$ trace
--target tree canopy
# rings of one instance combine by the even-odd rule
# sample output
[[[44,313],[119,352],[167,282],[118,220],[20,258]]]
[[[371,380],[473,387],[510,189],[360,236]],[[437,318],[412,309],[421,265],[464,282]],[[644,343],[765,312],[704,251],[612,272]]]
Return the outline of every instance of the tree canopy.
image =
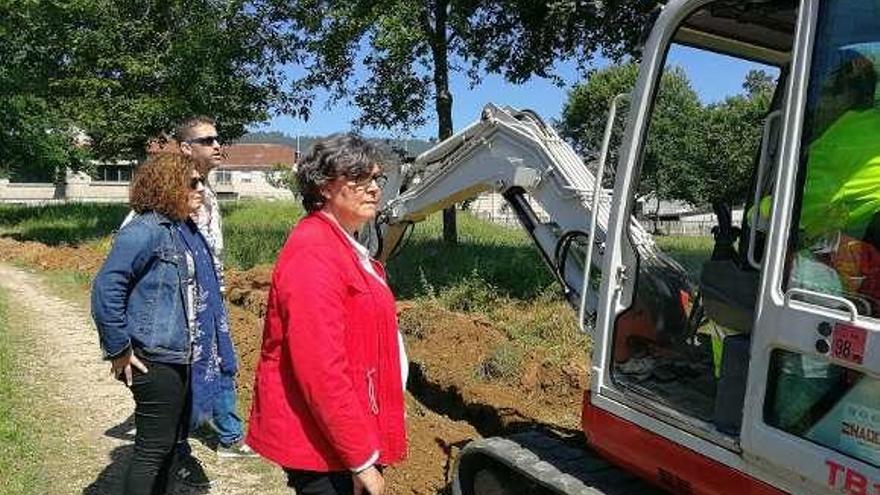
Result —
[[[698,131],[695,126],[701,109],[699,99],[683,70],[679,68],[672,68],[663,74],[652,118],[652,130],[649,136],[642,169],[639,194],[655,193],[664,198],[676,197],[675,189],[686,189],[687,185],[668,180],[681,168],[686,166],[688,159],[686,152],[689,148],[688,141],[694,138]],[[570,141],[578,152],[589,159],[597,154],[601,146],[606,121],[611,100],[618,94],[628,93],[633,89],[638,73],[638,64],[632,62],[593,71],[586,82],[575,87],[569,94],[568,100],[564,107],[560,124],[560,133]],[[613,180],[613,166],[617,161],[617,155],[623,136],[626,109],[629,105],[624,105],[615,122],[608,159],[609,170],[606,174],[606,184]],[[681,183],[689,179],[681,177]]]
[[[744,93],[728,97],[724,101],[708,105],[704,110],[701,128],[701,139],[695,141],[698,159],[694,163],[698,168],[697,175],[702,187],[694,188],[690,197],[683,192],[678,197],[694,204],[718,204],[733,206],[745,203],[752,184],[754,163],[761,137],[764,119],[769,109],[774,87],[772,79],[761,71],[751,71],[743,84]]]
[[[289,52],[259,9],[243,1],[188,0],[128,2],[117,0],[11,0],[0,4],[0,103],[4,120],[0,135],[0,169],[12,174],[24,167],[54,168],[60,165],[82,166],[84,149],[72,146],[76,135],[90,137],[89,155],[101,159],[141,157],[149,140],[169,131],[175,121],[194,114],[214,115],[225,138],[242,136],[247,125],[267,118],[272,108],[284,109],[290,102],[285,96],[282,76],[275,66],[288,60]]]
[[[438,124],[437,137],[443,140],[453,133],[452,110],[453,98],[449,85],[450,72],[464,72],[474,85],[487,73],[502,74],[509,82],[520,83],[533,76],[553,77],[553,63],[559,59],[574,58],[584,67],[598,51],[614,59],[632,51],[638,40],[644,20],[653,3],[618,1],[588,2],[573,0],[538,1],[526,0],[307,0],[295,2],[265,0],[274,18],[287,22],[302,59],[305,74],[294,84],[294,100],[303,104],[306,114],[318,89],[328,91],[332,103],[349,98],[361,111],[354,123],[358,126],[406,131],[425,124],[432,100]],[[446,214],[444,236],[448,241],[454,234],[454,216]]]
[[[564,0],[541,2],[517,0],[498,0],[478,2],[473,0],[342,0],[308,0],[296,2],[265,0],[272,18],[287,21],[289,39],[296,40],[304,75],[294,83],[294,100],[302,104],[301,110],[307,114],[317,90],[330,91],[331,103],[350,98],[361,111],[354,123],[359,126],[406,131],[426,123],[431,100],[438,120],[438,137],[442,139],[452,132],[449,72],[463,72],[476,85],[485,74],[500,74],[513,83],[521,83],[533,76],[554,78],[553,65],[556,60],[574,58],[585,67],[597,52],[615,58],[633,52],[651,3],[614,1],[599,3]]]

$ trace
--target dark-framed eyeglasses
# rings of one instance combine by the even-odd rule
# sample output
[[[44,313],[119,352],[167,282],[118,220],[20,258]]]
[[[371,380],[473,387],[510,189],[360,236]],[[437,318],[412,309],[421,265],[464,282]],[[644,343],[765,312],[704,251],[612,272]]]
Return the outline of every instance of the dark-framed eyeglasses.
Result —
[[[353,186],[356,189],[367,189],[371,184],[375,182],[376,186],[381,189],[387,184],[388,178],[383,174],[378,174],[376,175],[372,175],[362,179],[350,181],[349,184]]]
[[[189,186],[190,190],[197,190],[200,183],[203,187],[205,184],[205,180],[201,177],[195,177],[190,179]]]
[[[193,143],[201,145],[208,146],[215,144],[215,143],[220,144],[219,137],[218,135],[212,135],[210,136],[205,136],[186,140],[187,143],[193,144]]]

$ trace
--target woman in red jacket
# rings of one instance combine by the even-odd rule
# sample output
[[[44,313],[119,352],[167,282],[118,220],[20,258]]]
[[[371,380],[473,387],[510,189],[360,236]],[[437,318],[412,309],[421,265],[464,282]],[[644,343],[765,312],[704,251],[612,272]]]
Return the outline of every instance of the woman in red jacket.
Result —
[[[381,467],[403,460],[406,449],[403,389],[405,381],[405,357],[398,331],[394,298],[386,283],[384,270],[354,238],[354,234],[376,215],[385,178],[381,175],[382,157],[375,148],[357,135],[335,135],[314,144],[299,165],[297,176],[307,216],[296,225],[280,254],[273,272],[259,364],[257,370],[247,444],[263,456],[283,467],[297,495],[366,493],[377,495],[385,491]]]

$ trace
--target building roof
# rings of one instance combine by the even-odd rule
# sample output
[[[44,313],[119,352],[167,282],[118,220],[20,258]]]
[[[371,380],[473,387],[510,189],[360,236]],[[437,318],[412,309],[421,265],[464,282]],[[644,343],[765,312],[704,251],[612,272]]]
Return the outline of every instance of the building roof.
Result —
[[[234,144],[223,148],[225,157],[219,168],[269,169],[278,164],[286,166],[293,166],[295,162],[295,150],[290,146],[278,144]]]
[[[276,163],[292,167],[295,163],[295,150],[290,146],[279,144],[243,144],[223,145],[224,160],[218,169],[233,169],[260,170],[271,169]],[[175,142],[170,140],[164,143],[153,142],[149,145],[148,153],[158,153],[175,152],[178,148]]]

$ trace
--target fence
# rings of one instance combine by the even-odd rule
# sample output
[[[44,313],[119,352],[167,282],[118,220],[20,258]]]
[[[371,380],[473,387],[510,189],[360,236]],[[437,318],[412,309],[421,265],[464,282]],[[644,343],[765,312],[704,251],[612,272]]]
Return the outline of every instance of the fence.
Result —
[[[511,227],[519,226],[518,218],[504,198],[499,193],[485,193],[472,200],[467,208],[471,214],[495,223]],[[695,236],[704,236],[711,235],[711,230],[717,223],[712,219],[707,219],[705,215],[701,219],[671,221],[667,220],[654,222],[649,219],[640,219],[641,224],[650,232],[656,231],[668,235]],[[549,220],[549,215],[539,205],[529,198],[530,204],[541,221],[545,222]]]
[[[657,232],[667,235],[694,236],[706,236],[711,235],[711,229],[718,224],[714,221],[705,220],[697,221],[658,221],[656,223],[649,219],[640,220],[643,226],[650,231]]]
[[[501,194],[492,192],[479,195],[470,202],[467,209],[475,216],[506,226],[514,227],[519,225],[518,217]],[[549,216],[540,205],[529,197],[526,198],[539,220],[545,222],[549,220]]]

